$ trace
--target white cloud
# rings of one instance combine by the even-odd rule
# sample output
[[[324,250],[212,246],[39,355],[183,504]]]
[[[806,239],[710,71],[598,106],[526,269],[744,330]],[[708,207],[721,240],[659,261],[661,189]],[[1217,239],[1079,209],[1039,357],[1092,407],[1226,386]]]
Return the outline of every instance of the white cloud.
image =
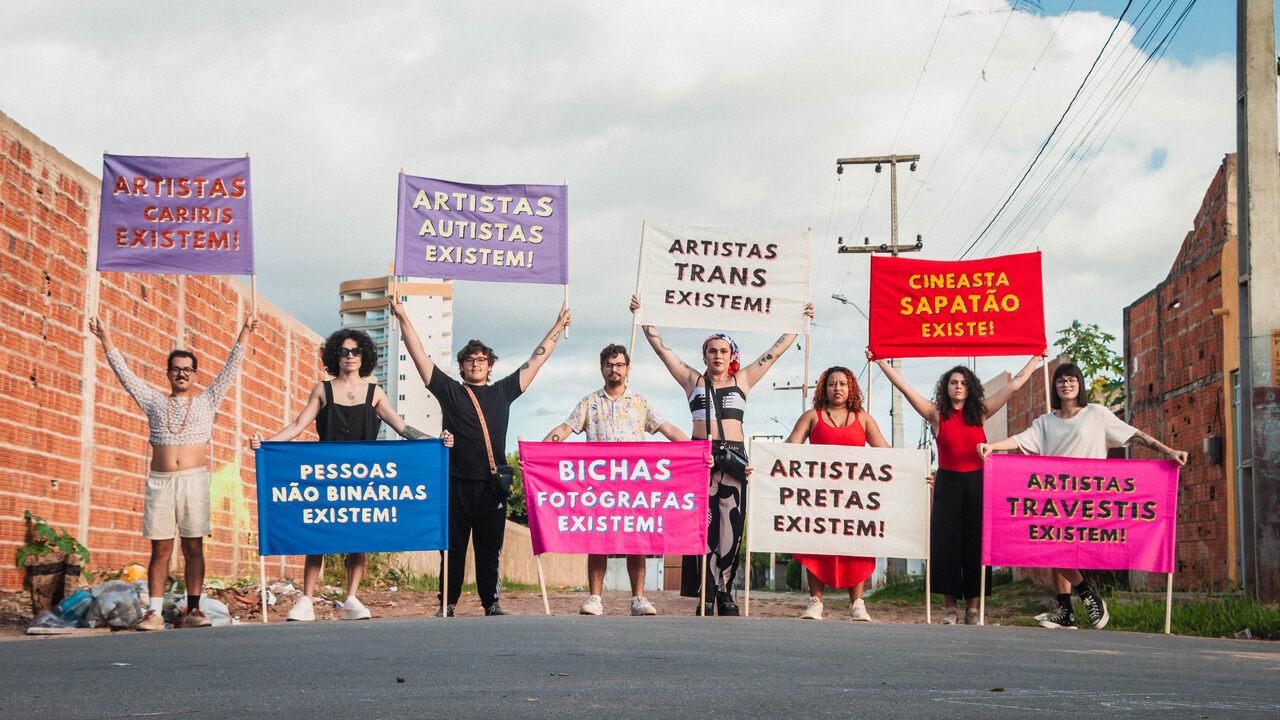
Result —
[[[481,182],[561,182],[570,183],[574,330],[514,413],[511,434],[537,438],[599,381],[595,354],[606,342],[626,341],[631,326],[627,310],[641,220],[783,229],[814,228],[818,316],[811,375],[836,362],[861,369],[866,326],[859,314],[828,299],[836,291],[866,305],[866,256],[835,255],[835,235],[851,236],[873,183],[878,183],[859,234],[887,237],[887,179],[865,170],[834,175],[835,157],[895,151],[923,153],[920,172],[902,178],[901,199],[919,196],[901,221],[904,236],[928,232],[924,257],[951,258],[1027,162],[1075,88],[1115,20],[1090,12],[1067,16],[998,133],[944,216],[941,209],[970,167],[1060,18],[984,11],[1004,7],[993,1],[959,4],[945,23],[909,114],[902,118],[945,3],[717,3],[343,4],[307,3],[197,6],[7,3],[0,13],[7,41],[0,49],[0,108],[95,173],[103,151],[166,154],[253,154],[260,291],[322,333],[335,323],[339,280],[383,273],[393,248],[396,171]],[[1234,148],[1233,64],[1229,58],[1208,58],[1190,66],[1162,61],[1102,153],[1036,242],[1044,251],[1049,330],[1079,318],[1120,334],[1121,308],[1164,277],[1222,155]],[[462,283],[457,290],[455,336],[487,338],[504,358],[524,358],[554,318],[559,288]],[[634,383],[682,427],[688,422],[678,391],[640,338]],[[758,391],[752,399],[748,431],[769,434],[790,426],[801,405],[795,392]],[[944,153],[936,155],[1005,22],[1005,32]],[[798,383],[802,353],[785,355],[767,382]],[[908,361],[908,378],[924,388],[948,361]],[[692,361],[703,333],[670,331],[671,344]],[[772,338],[740,337],[747,355],[762,351]],[[884,379],[877,377],[876,409],[886,427]],[[1004,361],[982,360],[980,374],[990,376]],[[1157,150],[1168,154],[1157,169],[1148,161]]]

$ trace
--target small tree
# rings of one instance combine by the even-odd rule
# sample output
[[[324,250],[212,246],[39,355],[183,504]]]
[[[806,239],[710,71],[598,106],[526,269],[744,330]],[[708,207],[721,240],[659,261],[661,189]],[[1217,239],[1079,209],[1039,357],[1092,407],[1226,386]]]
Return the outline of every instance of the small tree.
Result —
[[[527,526],[528,519],[523,482],[522,469],[520,465],[518,452],[512,452],[507,455],[506,459],[508,464],[513,470],[513,480],[507,507],[507,518]]]
[[[1124,370],[1121,355],[1112,348],[1117,336],[1104,331],[1096,324],[1085,325],[1074,319],[1070,326],[1058,331],[1058,339],[1053,344],[1078,365],[1090,384],[1088,390],[1091,400],[1113,408],[1124,403]]]

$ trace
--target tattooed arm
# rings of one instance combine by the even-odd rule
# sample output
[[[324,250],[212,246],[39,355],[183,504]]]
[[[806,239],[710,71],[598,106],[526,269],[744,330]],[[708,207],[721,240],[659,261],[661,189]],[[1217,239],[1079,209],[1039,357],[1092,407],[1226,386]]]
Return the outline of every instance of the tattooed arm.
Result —
[[[567,423],[562,423],[551,430],[542,440],[542,442],[560,442],[569,438],[574,432]]]
[[[565,329],[571,322],[570,312],[567,305],[563,305],[555,323],[535,349],[527,362],[522,365],[519,371],[519,384],[521,392],[526,391],[531,383],[554,350]]]
[[[681,386],[687,395],[700,380],[700,373],[686,363],[665,343],[656,327],[651,325],[642,325],[642,331],[645,337],[671,375]],[[633,314],[639,307],[639,300],[633,295],[631,301],[631,310]]]
[[[1131,447],[1144,447],[1158,453],[1162,454],[1181,465],[1186,465],[1188,458],[1188,452],[1179,450],[1174,450],[1145,432],[1138,430],[1125,444]]]

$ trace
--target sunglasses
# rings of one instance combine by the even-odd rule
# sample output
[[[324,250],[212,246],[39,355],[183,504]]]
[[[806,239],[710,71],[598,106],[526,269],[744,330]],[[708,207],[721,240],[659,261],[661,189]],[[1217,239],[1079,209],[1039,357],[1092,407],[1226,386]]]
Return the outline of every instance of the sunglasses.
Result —
[[[338,348],[338,357],[362,357],[362,351],[358,348],[344,348]]]

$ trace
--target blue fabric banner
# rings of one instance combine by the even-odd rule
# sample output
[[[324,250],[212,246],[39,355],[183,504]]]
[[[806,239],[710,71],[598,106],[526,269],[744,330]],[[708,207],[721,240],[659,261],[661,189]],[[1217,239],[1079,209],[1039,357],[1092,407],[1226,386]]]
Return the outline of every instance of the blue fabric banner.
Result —
[[[408,441],[326,442],[264,442],[256,454],[260,555],[293,555],[362,552],[392,552],[448,549],[448,451],[439,439]]]

